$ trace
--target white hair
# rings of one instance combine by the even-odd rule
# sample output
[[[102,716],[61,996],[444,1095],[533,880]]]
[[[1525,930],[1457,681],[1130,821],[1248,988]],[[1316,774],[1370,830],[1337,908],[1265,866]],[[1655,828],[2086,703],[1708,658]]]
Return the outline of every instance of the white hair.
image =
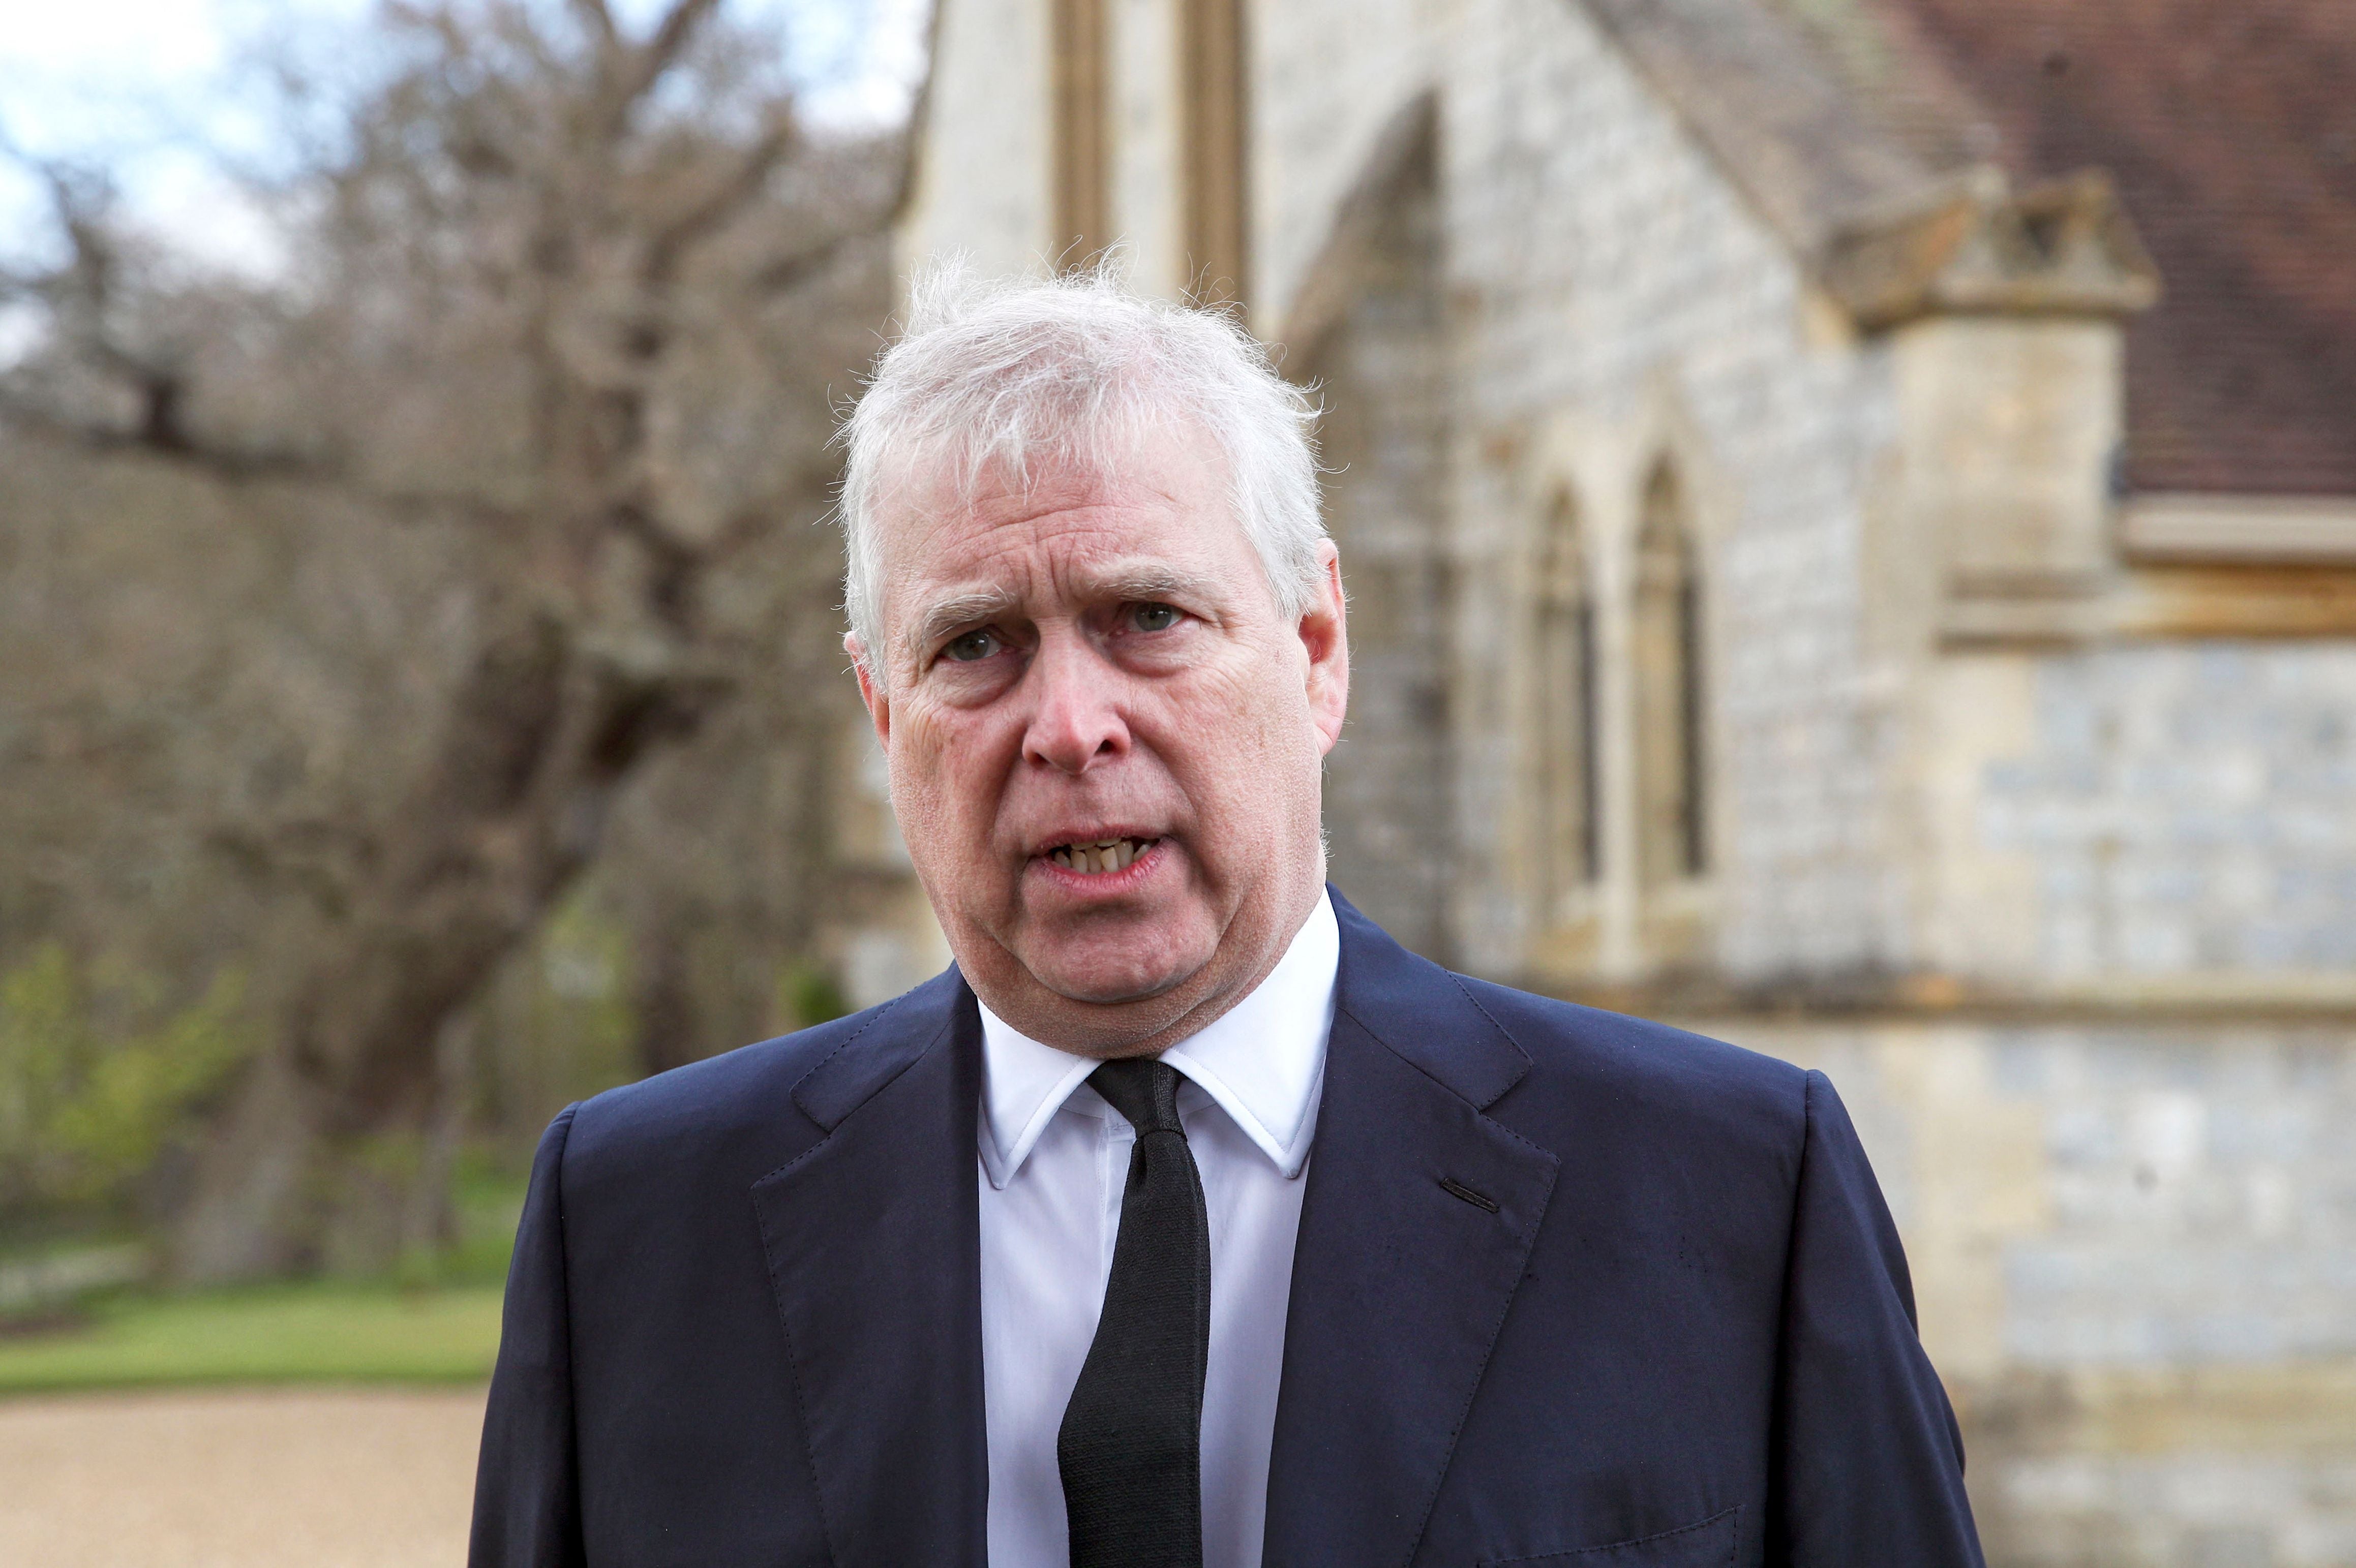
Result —
[[[1297,619],[1313,600],[1320,573],[1316,547],[1324,537],[1311,426],[1317,412],[1305,392],[1277,375],[1265,350],[1228,314],[1140,297],[1127,290],[1115,264],[1050,279],[980,280],[954,260],[918,274],[902,334],[879,355],[866,390],[837,434],[848,453],[840,511],[846,544],[845,609],[867,658],[878,656],[883,625],[878,507],[889,493],[948,477],[965,504],[986,472],[1022,485],[1039,468],[1077,464],[1105,473],[1148,433],[1192,422],[1215,441],[1226,460],[1230,504],[1286,619]]]

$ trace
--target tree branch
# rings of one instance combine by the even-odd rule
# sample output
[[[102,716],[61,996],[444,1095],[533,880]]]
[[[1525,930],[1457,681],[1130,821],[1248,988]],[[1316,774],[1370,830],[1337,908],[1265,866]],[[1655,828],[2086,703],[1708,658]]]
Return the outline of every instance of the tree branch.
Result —
[[[770,125],[723,176],[659,227],[648,244],[639,272],[642,283],[659,285],[669,283],[687,251],[744,209],[757,196],[780,162],[799,144],[798,129],[789,107],[780,105],[774,112]]]
[[[569,8],[590,32],[601,49],[618,49],[621,44],[620,37],[611,11],[604,0],[569,0]]]
[[[0,418],[35,434],[102,454],[145,453],[183,464],[231,482],[279,479],[333,480],[334,468],[313,455],[287,449],[234,447],[193,437],[178,421],[177,382],[135,389],[150,394],[140,424],[127,429],[70,421],[5,389],[0,389]]]
[[[634,49],[626,49],[617,57],[618,72],[610,79],[602,122],[606,138],[618,134],[631,110],[675,63],[694,37],[719,9],[720,0],[676,0],[646,43]]]
[[[748,280],[748,285],[755,293],[782,293],[793,291],[830,268],[845,251],[856,242],[875,237],[873,230],[860,229],[839,232],[821,242],[772,261],[755,272]]]
[[[160,453],[192,455],[199,449],[184,426],[185,375],[175,368],[126,347],[111,329],[108,317],[117,302],[122,266],[116,242],[105,223],[112,190],[54,162],[36,161],[32,165],[47,185],[56,220],[69,245],[69,257],[61,270],[26,290],[47,296],[71,345],[127,385],[141,405],[137,425],[132,431],[103,432],[103,443],[143,446]],[[20,404],[9,409],[21,421],[37,419],[37,411]]]
[[[676,0],[641,51],[641,70],[646,74],[637,90],[641,93],[673,65],[695,35],[719,9],[720,0]]]
[[[327,456],[284,448],[244,448],[183,436],[173,442],[159,442],[147,426],[129,430],[84,423],[64,418],[0,386],[0,423],[11,424],[33,436],[99,455],[141,454],[173,463],[230,485],[276,481],[315,485],[340,491],[358,502],[407,522],[453,515],[475,526],[514,528],[532,520],[532,511],[458,492],[380,488],[352,473],[348,464]]]
[[[916,193],[918,161],[930,118],[940,49],[944,5],[937,1],[929,8],[924,49],[925,67],[907,119],[899,134],[901,145],[893,194],[878,227],[884,229],[896,228],[911,210]]]

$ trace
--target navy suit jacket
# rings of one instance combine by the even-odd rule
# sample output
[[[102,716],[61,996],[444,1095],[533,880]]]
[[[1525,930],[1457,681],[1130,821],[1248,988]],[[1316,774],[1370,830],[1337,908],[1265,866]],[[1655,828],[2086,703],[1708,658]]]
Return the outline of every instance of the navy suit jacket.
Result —
[[[1335,895],[1343,938],[1336,1008],[1298,1242],[1269,1477],[1266,1564],[1673,1568],[1767,1563],[1830,1568],[1944,1568],[1979,1563],[1953,1413],[1919,1342],[1901,1244],[1846,1113],[1825,1077],[1711,1040],[1456,976],[1406,952]],[[880,1008],[605,1093],[560,1115],[541,1142],[518,1241],[478,1476],[473,1568],[982,1567],[987,1477],[978,1277],[979,1011],[955,969]]]

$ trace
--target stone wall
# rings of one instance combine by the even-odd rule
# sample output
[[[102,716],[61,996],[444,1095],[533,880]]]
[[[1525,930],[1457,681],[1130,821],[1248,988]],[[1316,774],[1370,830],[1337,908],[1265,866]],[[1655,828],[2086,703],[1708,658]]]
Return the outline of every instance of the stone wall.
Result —
[[[1551,0],[1474,0],[1457,8],[1445,59],[1440,144],[1458,372],[1457,564],[1462,587],[1457,660],[1457,782],[1464,870],[1456,918],[1463,950],[1478,968],[1514,973],[1531,955],[1526,901],[1515,884],[1522,766],[1512,708],[1528,555],[1545,496],[1567,482],[1590,524],[1603,670],[1601,777],[1605,823],[1596,968],[1608,976],[1647,968],[1633,869],[1633,740],[1625,679],[1633,528],[1647,475],[1666,455],[1695,507],[1702,533],[1716,864],[1704,890],[1718,965],[1738,976],[1882,965],[1904,944],[1888,799],[1890,673],[1877,669],[1862,637],[1862,518],[1869,486],[1891,444],[1894,419],[1887,354],[1815,327],[1816,307],[1793,259],[1580,6]]]
[[[2012,568],[1945,536],[2043,496],[2074,552],[2036,562],[2051,575],[2103,573],[2102,410],[2039,368],[2062,350],[2081,379],[2100,369],[2107,328],[1901,328],[1912,355],[1850,329],[1689,129],[1574,0],[1274,0],[1253,7],[1254,327],[1299,346],[1329,405],[1330,509],[1353,596],[1354,712],[1327,784],[1337,880],[1408,942],[1476,972],[1543,983],[1659,979],[1674,957],[1726,982],[1919,982],[1921,1013],[1873,1021],[1705,1020],[1704,1029],[1829,1071],[1854,1112],[1911,1250],[1925,1339],[1965,1422],[1975,1504],[1998,1568],[2356,1564],[2356,645],[2123,641],[2079,647],[1964,640],[1943,617],[1950,568]],[[1691,503],[1703,547],[1713,869],[1674,895],[1704,940],[1670,954],[1634,871],[1628,613],[1639,500],[1665,457]],[[925,188],[907,246],[965,245],[998,270],[1034,264],[1045,223],[1038,0],[948,0]],[[1559,489],[1575,497],[1597,594],[1603,874],[1563,931],[1532,896],[1529,625],[1539,528]],[[1153,40],[1170,36],[1171,0],[1115,0],[1117,215],[1140,247],[1140,283],[1172,293],[1173,88]],[[1351,229],[1389,129],[1421,92],[1434,95],[1430,177]],[[1296,310],[1344,251],[1350,301],[1312,335]],[[2019,397],[1976,379],[1999,336]],[[2015,436],[2051,461],[2006,470]]]
[[[916,155],[916,182],[908,213],[897,232],[895,249],[901,272],[955,252],[963,254],[985,276],[1034,272],[1042,264],[1052,228],[1048,155],[1050,115],[1046,20],[1043,0],[947,0],[940,7],[933,71]]]
[[[1910,764],[1918,773],[1922,960],[1972,986],[2049,994],[2343,1006],[2356,999],[2356,645],[2331,642],[2135,642],[2072,651],[1947,655],[1932,675]]]
[[[1336,213],[1365,171],[1385,128],[1398,110],[1430,84],[1456,0],[1291,0],[1272,4],[1249,5],[1251,91],[1253,228],[1250,301],[1257,328],[1281,336],[1289,311],[1310,279]]]
[[[2181,980],[2228,974],[2266,977],[2272,989],[2295,977],[2356,979],[2356,645],[2220,644],[2126,646],[2034,658],[2025,747],[1984,762],[1973,818],[1986,850],[2031,860],[2037,974],[2063,980],[2100,975]]]
[[[1369,234],[1351,308],[1292,372],[1315,384],[1327,412],[1320,426],[1328,525],[1340,547],[1350,602],[1351,705],[1346,727],[1326,766],[1324,798],[1332,878],[1367,913],[1410,947],[1444,960],[1453,946],[1446,921],[1454,861],[1448,722],[1451,586],[1445,554],[1450,400],[1435,205],[1428,145],[1393,182]]]
[[[2242,1564],[2297,1568],[2356,1563],[2356,1026],[1860,1024],[1849,1028],[1716,1019],[1695,1027],[1826,1071],[1852,1111],[1910,1252],[1924,1342],[1950,1387],[1965,1430],[1970,1489],[1992,1563],[2025,1568]]]

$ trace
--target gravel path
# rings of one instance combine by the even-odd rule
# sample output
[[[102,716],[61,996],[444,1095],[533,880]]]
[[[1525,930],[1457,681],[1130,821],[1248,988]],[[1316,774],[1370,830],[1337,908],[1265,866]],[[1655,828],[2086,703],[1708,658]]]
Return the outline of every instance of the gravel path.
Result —
[[[464,1561],[468,1507],[485,1399],[482,1391],[265,1390],[40,1398],[0,1402],[0,1564],[77,1568],[455,1568]]]

